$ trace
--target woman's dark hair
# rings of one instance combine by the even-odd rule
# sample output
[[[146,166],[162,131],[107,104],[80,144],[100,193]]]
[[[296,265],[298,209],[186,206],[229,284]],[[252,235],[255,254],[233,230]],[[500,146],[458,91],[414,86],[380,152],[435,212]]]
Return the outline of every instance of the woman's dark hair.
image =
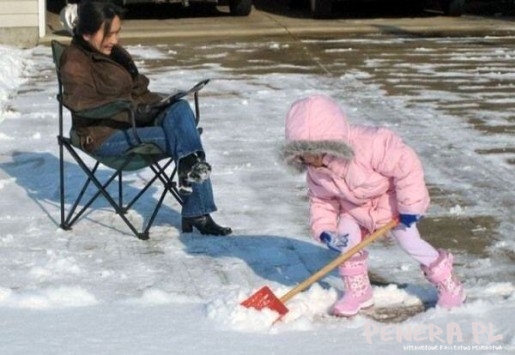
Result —
[[[75,29],[75,35],[90,35],[96,33],[101,28],[102,24],[105,24],[104,31],[104,36],[110,32],[112,22],[115,16],[122,18],[124,11],[123,9],[109,2],[91,1],[81,1],[78,7],[78,20]]]

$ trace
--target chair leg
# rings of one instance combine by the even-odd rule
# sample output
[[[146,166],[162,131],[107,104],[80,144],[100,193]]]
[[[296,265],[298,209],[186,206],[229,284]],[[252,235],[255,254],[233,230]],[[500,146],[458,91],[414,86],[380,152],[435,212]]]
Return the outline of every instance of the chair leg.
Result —
[[[71,226],[84,213],[101,194],[100,189],[85,203],[79,211],[75,213],[75,210],[83,199],[84,195],[94,178],[96,180],[95,174],[99,165],[98,161],[91,171],[92,177],[88,176],[81,190],[77,196],[73,205],[70,209],[67,224]],[[102,186],[105,190],[109,184],[116,178],[118,172],[115,172],[110,178],[106,180]]]
[[[71,207],[66,212],[65,207],[65,195],[64,166],[63,151],[60,152],[61,214],[61,228],[67,230],[71,229],[72,225],[83,215],[98,197],[102,195],[108,202],[137,238],[144,240],[149,239],[149,231],[154,222],[168,192],[172,194],[177,201],[182,205],[183,201],[177,189],[176,183],[173,180],[178,169],[175,167],[170,175],[167,175],[166,170],[173,162],[171,158],[166,164],[162,165],[155,161],[150,167],[155,174],[147,183],[132,199],[126,206],[124,206],[123,185],[123,176],[122,169],[130,163],[129,157],[124,164],[102,183],[98,179],[96,174],[101,162],[95,162],[94,166],[90,169],[75,150],[71,143],[63,139],[60,147],[64,152],[64,146],[86,175],[86,180],[83,184]],[[142,230],[138,230],[130,220],[126,217],[126,213],[153,184],[158,178],[163,185],[164,189],[155,206],[148,221],[144,224]],[[117,185],[118,195],[117,201],[106,191],[114,179],[118,179]],[[96,187],[97,191],[77,210],[79,206],[83,201],[85,194],[88,188],[93,185]]]
[[[112,181],[120,175],[120,171],[115,171],[103,185],[95,175],[100,162],[96,162],[94,167],[90,170],[88,166],[84,162],[71,145],[65,143],[65,147],[79,165],[83,171],[87,175],[87,179],[77,197],[73,205],[68,212],[67,218],[65,217],[64,206],[64,163],[61,161],[63,165],[62,196],[61,207],[63,212],[62,217],[62,225],[63,229],[68,230],[97,198],[101,195],[105,198],[137,238],[144,240],[148,239],[148,230],[141,232],[137,230],[133,223],[128,220],[121,206],[107,193],[106,189]],[[80,211],[76,212],[75,211],[82,199],[91,182],[97,187],[97,191],[82,208]]]
[[[127,210],[123,208],[123,180],[122,173],[120,172],[118,172],[118,204],[122,209],[125,214],[127,211]]]
[[[170,161],[162,168],[157,162],[153,165],[151,167],[155,174],[161,181],[166,189],[170,192],[181,206],[182,206],[184,202],[178,190],[176,182],[174,180],[175,176],[177,173],[177,167],[174,167],[172,172],[168,177],[166,174],[165,169],[170,165],[171,161]]]
[[[64,146],[63,137],[59,135],[57,138],[59,147],[59,168],[60,190],[60,210],[61,218],[60,227],[64,230],[70,230],[71,228],[65,221],[66,217],[65,208],[65,198],[64,165]]]
[[[162,205],[167,193],[171,193],[178,202],[182,205],[183,201],[179,194],[175,183],[173,180],[177,170],[176,166],[170,175],[170,176],[167,175],[165,169],[171,164],[172,160],[170,159],[163,167],[157,162],[151,165],[151,168],[154,173],[154,176],[133,200],[131,203],[131,205],[140,197],[142,193],[150,187],[156,179],[159,179],[163,184],[164,189],[158,201],[155,206],[153,211],[144,229],[144,233],[148,233]]]

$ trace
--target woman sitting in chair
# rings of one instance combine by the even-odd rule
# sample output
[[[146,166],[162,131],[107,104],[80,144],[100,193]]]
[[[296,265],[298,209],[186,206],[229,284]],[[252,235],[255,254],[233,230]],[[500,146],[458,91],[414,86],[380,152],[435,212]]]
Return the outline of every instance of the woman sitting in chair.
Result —
[[[60,73],[63,86],[63,103],[74,112],[92,109],[122,101],[131,103],[135,113],[136,129],[132,129],[130,112],[123,109],[102,119],[87,119],[72,114],[73,126],[80,139],[82,148],[97,156],[119,156],[141,143],[152,143],[175,160],[178,167],[179,191],[183,197],[182,216],[182,232],[192,232],[194,226],[201,234],[220,235],[229,235],[233,230],[216,224],[209,214],[216,211],[210,179],[211,167],[205,160],[205,155],[196,125],[195,116],[188,103],[181,99],[161,109],[154,109],[153,105],[163,98],[159,95],[148,90],[149,81],[147,77],[139,73],[130,55],[118,44],[121,27],[122,9],[110,3],[85,1],[80,4],[78,10],[78,19],[71,44],[63,53],[60,64]]]

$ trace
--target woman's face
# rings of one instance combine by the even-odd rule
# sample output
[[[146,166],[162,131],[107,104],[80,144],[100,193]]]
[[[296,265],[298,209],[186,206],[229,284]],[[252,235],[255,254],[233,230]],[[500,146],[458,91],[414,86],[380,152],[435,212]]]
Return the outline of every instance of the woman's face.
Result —
[[[99,30],[93,34],[87,35],[83,35],[84,40],[90,44],[94,48],[98,51],[106,55],[110,55],[112,50],[113,46],[117,45],[119,41],[119,34],[121,30],[121,21],[119,17],[115,16],[112,21],[110,31],[104,35],[105,23],[101,26]]]

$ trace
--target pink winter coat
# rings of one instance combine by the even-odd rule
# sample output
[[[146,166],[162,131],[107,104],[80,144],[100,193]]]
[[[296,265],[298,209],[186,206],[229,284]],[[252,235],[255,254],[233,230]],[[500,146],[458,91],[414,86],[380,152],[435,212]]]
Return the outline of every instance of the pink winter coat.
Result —
[[[286,117],[286,142],[282,149],[282,155],[287,163],[301,169],[307,169],[307,184],[309,189],[310,207],[310,220],[313,237],[317,239],[323,231],[338,232],[338,222],[344,216],[354,218],[363,229],[371,232],[384,225],[400,213],[421,215],[425,213],[429,204],[429,195],[425,183],[422,165],[414,150],[409,147],[393,132],[385,128],[349,125],[345,114],[331,98],[321,95],[316,95],[294,102]],[[298,157],[304,153],[317,154],[324,154],[323,166],[319,168],[300,165]]]

